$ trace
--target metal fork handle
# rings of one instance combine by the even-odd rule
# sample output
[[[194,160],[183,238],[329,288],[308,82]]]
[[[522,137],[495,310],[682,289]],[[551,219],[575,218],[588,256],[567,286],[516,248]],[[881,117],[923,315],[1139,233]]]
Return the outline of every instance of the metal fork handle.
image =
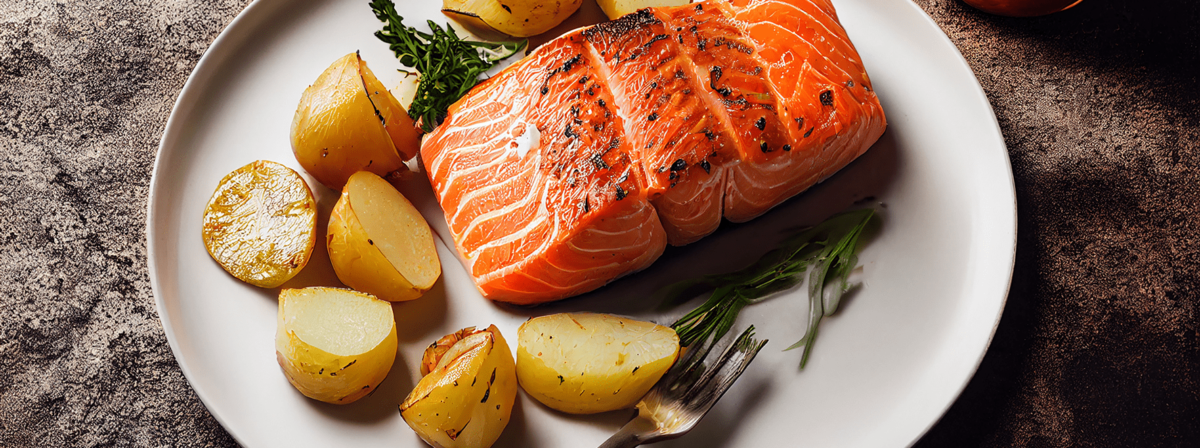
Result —
[[[626,424],[617,432],[603,443],[599,448],[633,448],[650,441],[660,435],[656,424],[650,419],[641,415],[636,416]]]

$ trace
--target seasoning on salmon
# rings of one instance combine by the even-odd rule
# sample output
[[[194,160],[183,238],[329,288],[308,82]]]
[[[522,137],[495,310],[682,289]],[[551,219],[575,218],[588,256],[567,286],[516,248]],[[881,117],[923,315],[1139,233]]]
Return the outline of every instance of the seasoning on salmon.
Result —
[[[735,222],[748,221],[829,176],[862,154],[884,131],[886,119],[857,54],[827,0],[710,0],[681,7],[653,8],[561,36],[474,89],[450,108],[446,121],[423,141],[421,158],[442,208],[461,260],[485,298],[522,304],[541,303],[587,292],[652,263],[668,245],[689,244],[714,231],[723,218]]]

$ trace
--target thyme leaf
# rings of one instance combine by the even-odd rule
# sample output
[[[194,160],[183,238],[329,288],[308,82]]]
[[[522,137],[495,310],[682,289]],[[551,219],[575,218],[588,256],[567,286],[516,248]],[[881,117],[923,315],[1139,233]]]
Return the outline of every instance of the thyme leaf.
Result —
[[[804,273],[808,272],[810,311],[806,333],[800,340],[785,350],[804,347],[800,368],[804,367],[812,348],[821,319],[835,312],[844,293],[854,287],[848,281],[848,277],[857,264],[857,253],[860,248],[859,238],[875,215],[873,209],[861,209],[838,214],[817,225],[788,238],[749,267],[731,273],[710,275],[677,283],[663,289],[664,305],[672,306],[705,291],[712,291],[705,302],[672,324],[679,336],[681,345],[687,346],[710,337],[720,339],[732,326],[743,307],[769,299],[774,293],[794,287],[803,281]]]
[[[528,44],[527,40],[512,42],[485,42],[462,40],[450,25],[443,28],[432,21],[427,21],[431,33],[426,33],[404,25],[391,0],[371,0],[370,5],[377,19],[384,23],[383,29],[373,33],[377,38],[386,43],[403,65],[413,68],[420,78],[412,104],[408,109],[409,115],[417,121],[424,132],[430,132],[446,118],[448,108],[478,83],[481,75],[501,61],[523,50]]]

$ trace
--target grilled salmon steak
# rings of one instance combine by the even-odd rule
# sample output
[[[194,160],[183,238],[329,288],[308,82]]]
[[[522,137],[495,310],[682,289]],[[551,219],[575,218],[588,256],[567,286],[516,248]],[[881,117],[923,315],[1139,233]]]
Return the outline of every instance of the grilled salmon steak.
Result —
[[[828,0],[710,0],[680,7],[652,8],[561,36],[475,88],[451,107],[444,122],[422,141],[421,160],[443,210],[459,256],[485,298],[521,304],[536,304],[586,292],[652,264],[668,244],[687,245],[714,231],[723,219],[746,222],[838,171],[868,149],[882,135],[887,121],[862,64]]]

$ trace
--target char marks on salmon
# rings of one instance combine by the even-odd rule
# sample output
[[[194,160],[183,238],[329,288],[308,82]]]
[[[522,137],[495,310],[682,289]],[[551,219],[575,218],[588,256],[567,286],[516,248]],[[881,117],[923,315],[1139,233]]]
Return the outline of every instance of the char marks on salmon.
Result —
[[[827,0],[710,0],[681,7],[645,9],[622,18],[562,35],[474,89],[450,108],[446,120],[422,143],[421,160],[444,212],[458,254],[482,294],[490,299],[529,305],[554,300],[593,290],[621,276],[648,267],[667,246],[691,243],[716,230],[723,218],[737,223],[752,219],[836,172],[867,150],[882,134],[887,122],[863,65]]]

